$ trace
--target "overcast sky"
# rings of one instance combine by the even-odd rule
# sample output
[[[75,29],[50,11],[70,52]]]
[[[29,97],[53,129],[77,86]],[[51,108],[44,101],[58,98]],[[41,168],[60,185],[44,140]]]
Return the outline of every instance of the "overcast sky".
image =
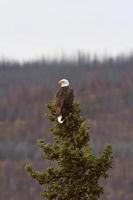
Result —
[[[64,52],[70,55],[80,50],[87,52],[101,54],[110,54],[115,55],[124,52],[128,53],[133,50],[133,0],[0,0],[0,58],[7,58],[20,59],[18,60],[37,58],[45,55],[47,56],[60,55]]]

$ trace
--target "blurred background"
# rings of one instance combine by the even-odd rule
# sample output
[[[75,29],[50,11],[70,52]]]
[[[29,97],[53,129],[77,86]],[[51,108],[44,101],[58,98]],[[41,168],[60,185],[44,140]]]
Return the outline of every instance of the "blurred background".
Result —
[[[46,138],[47,143],[53,139],[49,129],[51,125],[45,114],[46,110],[45,104],[54,98],[58,87],[57,81],[63,78],[68,79],[75,92],[75,98],[81,102],[82,114],[92,126],[91,137],[91,144],[96,154],[103,150],[106,144],[111,143],[113,147],[114,159],[113,167],[109,173],[109,178],[105,181],[101,180],[106,190],[100,200],[106,199],[111,200],[131,200],[133,196],[133,120],[133,26],[132,22],[133,16],[133,1],[129,0],[99,0],[101,1],[91,0],[31,0],[0,0],[0,181],[0,199],[11,200],[31,200],[42,199],[39,194],[43,188],[29,177],[24,169],[25,164],[31,162],[37,168],[45,168],[51,164],[47,161],[42,161],[40,150],[37,145],[38,138]]]

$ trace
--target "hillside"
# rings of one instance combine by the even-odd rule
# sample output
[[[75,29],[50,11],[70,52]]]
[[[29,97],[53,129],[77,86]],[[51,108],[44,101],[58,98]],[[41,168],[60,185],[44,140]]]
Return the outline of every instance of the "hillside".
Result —
[[[41,163],[40,153],[36,144],[36,139],[45,137],[49,142],[52,138],[48,129],[50,125],[45,115],[45,104],[54,98],[58,86],[57,82],[62,78],[68,78],[71,84],[74,89],[76,94],[75,98],[81,102],[82,112],[83,116],[87,118],[88,122],[92,124],[92,131],[91,135],[92,141],[92,146],[97,154],[103,149],[105,144],[109,143],[113,144],[114,158],[115,159],[113,168],[110,172],[110,179],[106,180],[105,193],[102,199],[114,200],[129,199],[133,198],[132,184],[133,180],[133,159],[132,155],[133,151],[133,78],[133,56],[121,56],[114,58],[106,58],[101,61],[96,58],[91,60],[89,57],[80,56],[76,59],[48,60],[44,59],[39,61],[21,63],[4,61],[0,61],[0,167],[1,171],[0,176],[1,181],[0,198],[5,199],[21,200],[39,199],[39,188],[37,184],[32,182],[25,172],[23,167],[27,160],[31,160],[37,165],[44,166],[44,163]],[[45,167],[49,164],[45,162]]]

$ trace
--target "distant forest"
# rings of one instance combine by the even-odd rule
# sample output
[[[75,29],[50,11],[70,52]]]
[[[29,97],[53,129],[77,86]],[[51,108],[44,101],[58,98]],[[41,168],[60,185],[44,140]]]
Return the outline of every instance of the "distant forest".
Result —
[[[45,59],[20,63],[15,61],[0,61],[0,177],[1,181],[0,188],[0,199],[27,200],[32,200],[39,199],[39,187],[37,183],[32,183],[33,181],[29,178],[24,170],[24,165],[29,159],[37,166],[41,167],[48,166],[48,163],[42,161],[39,150],[36,143],[37,139],[42,138],[46,138],[47,142],[51,142],[52,138],[49,129],[51,126],[46,116],[46,103],[54,99],[58,86],[58,81],[63,78],[67,78],[70,82],[71,87],[73,87],[75,92],[75,99],[81,102],[82,114],[92,126],[91,137],[91,144],[97,154],[103,149],[105,144],[110,143],[113,145],[114,157],[114,164],[113,168],[110,172],[110,179],[106,181],[105,192],[101,200],[104,199],[112,200],[133,199],[133,192],[132,188],[133,182],[133,110],[133,55],[126,56],[122,55],[115,58],[111,57],[100,59],[96,57],[92,59],[84,54],[81,54],[75,59],[64,58],[51,60]]]

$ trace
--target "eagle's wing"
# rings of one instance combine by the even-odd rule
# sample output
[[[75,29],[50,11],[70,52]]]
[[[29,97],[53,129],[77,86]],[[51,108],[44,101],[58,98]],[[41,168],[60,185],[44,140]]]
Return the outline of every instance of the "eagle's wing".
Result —
[[[58,118],[60,115],[61,120],[64,120],[67,115],[68,115],[71,110],[73,102],[74,96],[73,90],[69,87],[63,87],[59,88],[59,89],[56,95],[56,111]]]
[[[64,105],[66,90],[66,88],[64,88],[60,87],[57,92],[56,97],[56,104],[57,112],[56,110],[57,115],[60,115],[62,109]]]
[[[73,89],[69,88],[68,89],[66,92],[65,97],[62,103],[61,110],[62,120],[64,120],[66,116],[70,113],[72,108],[74,97]]]

